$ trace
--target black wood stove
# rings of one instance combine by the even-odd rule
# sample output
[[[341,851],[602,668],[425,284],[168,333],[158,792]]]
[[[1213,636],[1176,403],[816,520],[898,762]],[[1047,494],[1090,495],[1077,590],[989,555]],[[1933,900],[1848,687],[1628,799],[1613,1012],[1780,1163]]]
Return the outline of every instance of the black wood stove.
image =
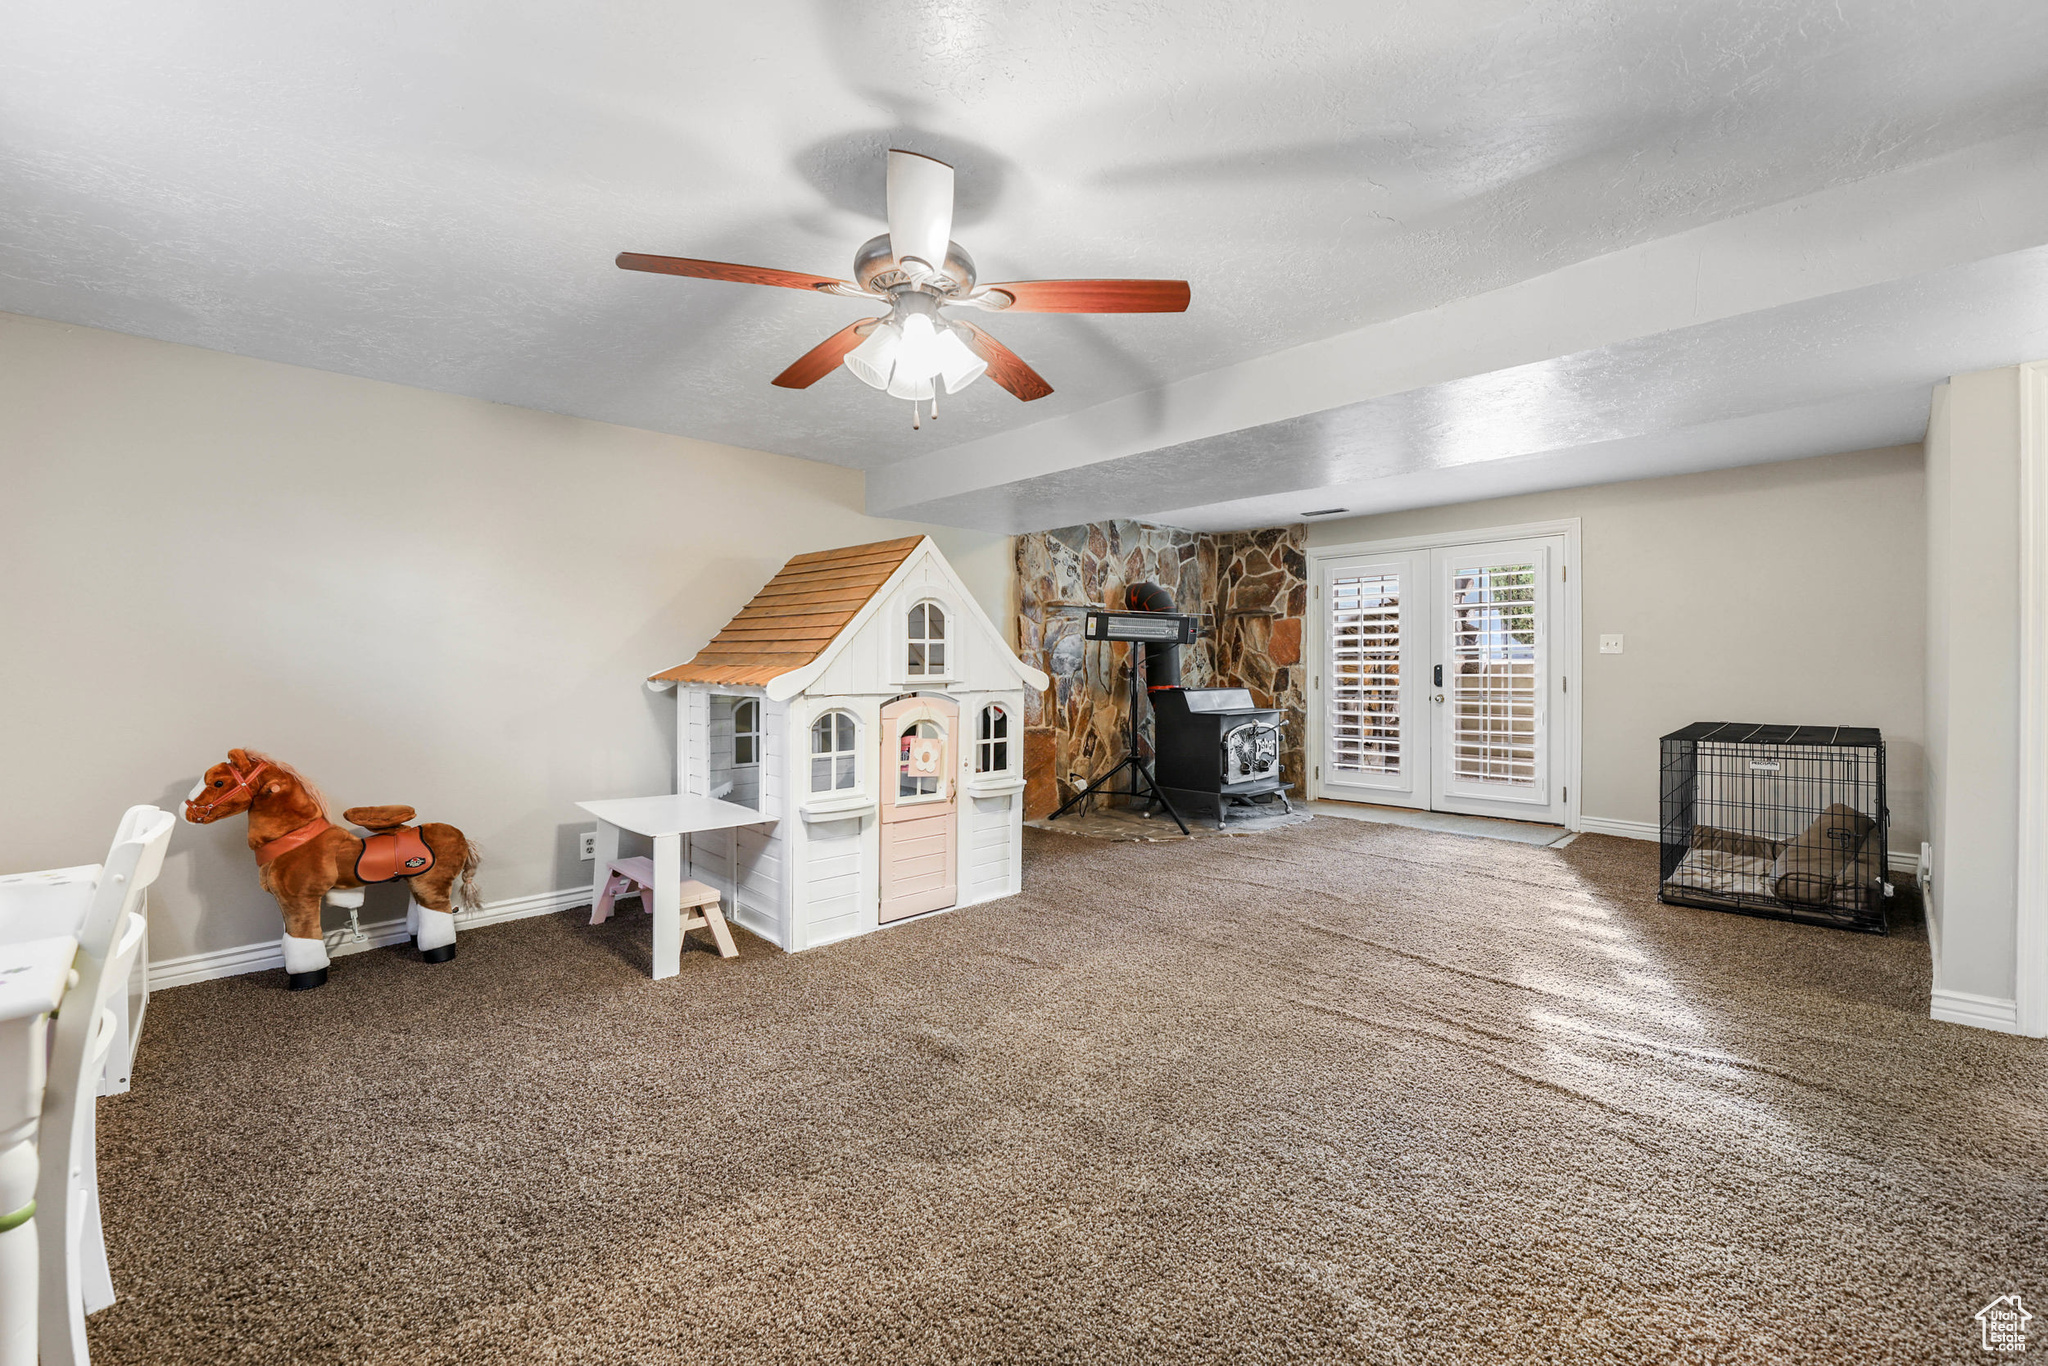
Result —
[[[1141,583],[1128,586],[1126,612],[1090,611],[1084,625],[1084,640],[1130,642],[1131,652],[1128,752],[1107,772],[1081,786],[1047,818],[1053,820],[1098,795],[1117,796],[1163,808],[1185,835],[1181,811],[1208,810],[1221,830],[1231,809],[1277,798],[1285,810],[1292,811],[1279,769],[1281,711],[1256,705],[1249,689],[1232,687],[1187,689],[1180,686],[1179,649],[1196,640],[1197,617],[1174,613],[1171,596],[1157,584]],[[1145,690],[1150,698],[1156,722],[1152,760],[1145,757],[1140,729],[1140,657]],[[1128,786],[1120,791],[1111,785],[1118,773],[1129,773]]]
[[[1285,810],[1292,810],[1280,774],[1280,733],[1285,721],[1279,709],[1258,707],[1248,689],[1229,687],[1193,689],[1166,687],[1149,691],[1155,718],[1156,777],[1165,796],[1182,811],[1210,813],[1222,829],[1231,809],[1277,799]]]

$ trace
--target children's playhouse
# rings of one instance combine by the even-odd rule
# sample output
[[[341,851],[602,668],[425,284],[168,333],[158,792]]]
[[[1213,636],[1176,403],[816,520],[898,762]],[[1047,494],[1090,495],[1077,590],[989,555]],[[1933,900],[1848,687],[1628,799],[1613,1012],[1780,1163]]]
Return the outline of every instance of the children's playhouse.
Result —
[[[753,806],[774,822],[688,837],[684,873],[723,892],[730,915],[750,930],[792,952],[848,938],[912,916],[1011,896],[1020,890],[1023,709],[1027,690],[1044,690],[1047,677],[1019,661],[929,538],[920,536],[795,556],[692,660],[651,677],[648,686],[677,692],[678,790]]]

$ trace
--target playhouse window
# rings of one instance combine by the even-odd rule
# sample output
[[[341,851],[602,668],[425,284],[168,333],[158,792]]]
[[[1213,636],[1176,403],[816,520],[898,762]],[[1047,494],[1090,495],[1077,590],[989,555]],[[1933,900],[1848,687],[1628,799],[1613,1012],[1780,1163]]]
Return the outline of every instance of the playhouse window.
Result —
[[[911,676],[942,676],[946,674],[945,613],[938,603],[921,601],[910,609],[908,617],[908,652],[907,673]]]
[[[832,711],[818,717],[811,729],[811,791],[817,793],[853,789],[856,785],[856,765],[857,757],[854,719],[848,712]]]
[[[999,773],[1009,771],[1009,721],[1006,708],[992,703],[981,710],[977,749],[977,773]]]
[[[734,765],[753,765],[760,763],[761,726],[759,701],[753,699],[741,699],[734,706]]]
[[[922,718],[901,731],[899,737],[899,806],[906,799],[933,799],[940,796],[943,782],[942,768],[947,751],[942,728],[934,721]]]

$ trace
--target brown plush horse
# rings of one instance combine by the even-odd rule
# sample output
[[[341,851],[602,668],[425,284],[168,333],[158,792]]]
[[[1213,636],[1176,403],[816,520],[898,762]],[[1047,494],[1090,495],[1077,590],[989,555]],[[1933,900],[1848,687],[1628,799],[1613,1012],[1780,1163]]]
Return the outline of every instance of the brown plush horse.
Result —
[[[321,905],[328,892],[403,878],[411,882],[408,927],[427,963],[445,962],[455,957],[454,890],[459,879],[462,904],[479,906],[474,881],[478,853],[455,826],[433,823],[410,827],[414,808],[401,806],[356,807],[343,812],[344,819],[373,832],[361,837],[328,821],[323,797],[290,767],[260,752],[233,748],[227,760],[208,769],[186,800],[184,819],[200,825],[248,811],[248,843],[257,860],[260,884],[279,901],[285,928],[282,942],[290,989],[304,990],[325,984],[328,961],[321,925]]]

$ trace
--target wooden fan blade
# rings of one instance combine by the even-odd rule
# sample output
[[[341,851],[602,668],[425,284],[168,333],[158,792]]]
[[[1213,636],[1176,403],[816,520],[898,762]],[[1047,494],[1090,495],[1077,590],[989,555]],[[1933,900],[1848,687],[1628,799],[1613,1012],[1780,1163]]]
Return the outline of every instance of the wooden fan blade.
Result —
[[[1015,353],[974,324],[954,318],[953,325],[964,328],[970,335],[968,346],[988,365],[987,376],[1024,402],[1029,402],[1053,393],[1052,387]]]
[[[777,386],[792,389],[808,389],[838,366],[848,352],[857,347],[877,320],[865,317],[836,332],[801,357],[771,382]]]
[[[626,252],[616,258],[617,267],[624,269],[750,284],[810,290],[817,290],[840,285],[855,288],[850,282],[783,270],[695,259]]]
[[[1184,312],[1190,304],[1190,287],[1185,280],[1083,279],[1007,282],[986,286],[990,290],[1000,291],[1016,301],[1003,311],[1039,312],[1104,313]]]

